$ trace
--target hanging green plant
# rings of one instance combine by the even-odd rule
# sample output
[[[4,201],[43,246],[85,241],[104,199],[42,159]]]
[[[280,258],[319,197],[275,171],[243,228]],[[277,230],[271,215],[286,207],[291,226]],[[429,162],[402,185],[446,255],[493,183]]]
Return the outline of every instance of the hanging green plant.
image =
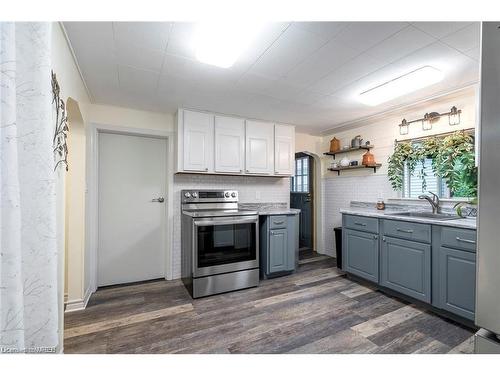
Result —
[[[416,164],[418,160],[417,155],[413,146],[411,142],[400,142],[395,145],[394,153],[389,157],[388,162],[388,174],[390,182],[394,190],[402,190],[403,184],[403,178],[405,166],[406,165],[410,173],[413,173]]]
[[[436,167],[436,174],[446,180],[447,184],[455,197],[477,197],[477,167],[475,166],[474,139],[463,131],[454,133],[444,138],[442,144],[437,154],[433,160]]]
[[[388,174],[389,180],[394,190],[402,190],[405,166],[408,168],[408,173],[415,175],[417,165],[420,163],[422,167],[418,169],[416,174],[422,181],[422,190],[425,191],[427,185],[424,164],[426,159],[432,159],[432,169],[435,175],[444,178],[454,197],[475,197],[477,193],[477,168],[475,167],[474,140],[471,136],[463,131],[459,131],[443,138],[437,137],[430,137],[421,142],[414,142],[410,141],[397,143],[393,154],[389,157]]]

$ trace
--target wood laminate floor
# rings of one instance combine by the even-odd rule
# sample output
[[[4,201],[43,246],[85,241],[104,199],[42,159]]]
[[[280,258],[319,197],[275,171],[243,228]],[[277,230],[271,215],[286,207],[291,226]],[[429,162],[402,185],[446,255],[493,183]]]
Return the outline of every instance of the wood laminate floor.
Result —
[[[168,281],[164,280],[100,289],[92,296],[86,310],[65,314],[65,353],[471,353],[473,348],[473,331],[467,328],[426,310],[357,283],[346,278],[335,267],[335,260],[312,252],[302,253],[298,271],[291,275],[275,279],[261,281],[260,287],[192,300],[180,281]]]

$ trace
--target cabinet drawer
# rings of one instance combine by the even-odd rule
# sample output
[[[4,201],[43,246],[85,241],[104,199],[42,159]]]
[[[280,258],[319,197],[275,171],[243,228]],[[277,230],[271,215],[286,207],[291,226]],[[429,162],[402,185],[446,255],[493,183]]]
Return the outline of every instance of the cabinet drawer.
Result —
[[[476,252],[476,231],[457,228],[446,227],[442,227],[441,232],[441,244],[446,247],[448,247],[465,250],[467,251]]]
[[[383,234],[389,236],[393,237],[397,237],[414,241],[424,242],[429,243],[431,242],[431,226],[427,224],[423,224],[410,222],[391,220],[383,220]]]
[[[353,229],[358,230],[375,233],[378,233],[378,219],[376,218],[367,217],[352,215],[344,215],[344,223],[345,227]]]
[[[270,229],[279,229],[286,228],[287,226],[287,218],[284,214],[283,216],[270,216],[269,218],[270,222]]]

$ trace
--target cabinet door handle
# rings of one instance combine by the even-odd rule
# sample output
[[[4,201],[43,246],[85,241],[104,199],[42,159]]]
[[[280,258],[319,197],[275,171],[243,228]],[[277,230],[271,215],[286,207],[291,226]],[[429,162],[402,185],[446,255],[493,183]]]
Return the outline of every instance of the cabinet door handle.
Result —
[[[374,235],[373,237],[374,239],[378,239],[378,235]]]
[[[476,241],[473,240],[463,239],[459,237],[456,237],[456,239],[457,241],[471,244],[476,244]]]
[[[384,235],[382,238],[383,243],[384,242],[386,242],[386,238]]]
[[[273,221],[273,224],[279,224],[277,225],[284,224],[284,221]]]
[[[362,226],[364,227],[368,224],[364,223],[358,222],[354,222],[355,225]]]
[[[413,230],[409,230],[398,228],[396,228],[397,231],[405,233],[409,233],[410,234],[414,232]]]

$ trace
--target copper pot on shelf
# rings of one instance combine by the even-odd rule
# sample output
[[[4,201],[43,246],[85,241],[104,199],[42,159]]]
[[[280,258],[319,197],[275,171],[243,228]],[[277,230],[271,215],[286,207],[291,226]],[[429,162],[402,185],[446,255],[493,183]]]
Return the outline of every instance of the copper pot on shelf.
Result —
[[[368,166],[377,164],[375,162],[375,160],[374,155],[369,151],[371,150],[367,150],[367,152],[363,155],[362,160],[362,165]]]
[[[340,140],[335,137],[330,141],[330,152],[336,152],[340,150]]]

